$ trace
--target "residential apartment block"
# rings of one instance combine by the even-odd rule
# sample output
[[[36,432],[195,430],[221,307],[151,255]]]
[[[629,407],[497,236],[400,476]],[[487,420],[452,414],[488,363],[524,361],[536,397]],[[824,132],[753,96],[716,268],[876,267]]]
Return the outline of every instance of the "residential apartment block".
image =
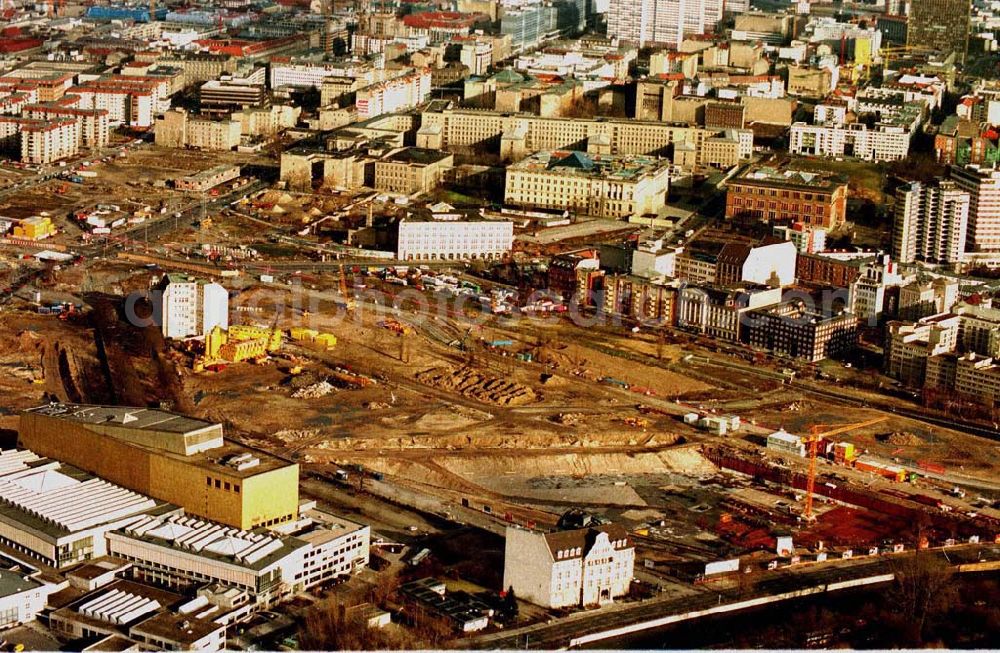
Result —
[[[218,284],[195,279],[181,274],[169,274],[164,276],[157,288],[160,292],[159,320],[163,335],[168,338],[183,338],[205,336],[216,326],[227,328],[228,324],[229,296],[225,288]]]
[[[687,35],[700,35],[713,32],[722,18],[725,2],[721,0],[661,0],[653,2],[646,0],[611,0],[607,15],[608,37],[644,46],[654,44],[678,47]]]
[[[905,126],[893,124],[880,124],[871,129],[863,123],[853,123],[845,125],[811,125],[798,121],[792,125],[789,137],[789,152],[801,155],[833,157],[853,157],[866,161],[894,161],[904,159],[909,155],[912,133]]]
[[[422,69],[368,86],[357,90],[355,102],[358,119],[365,120],[386,114],[413,108],[427,100],[431,92],[431,70]]]
[[[156,116],[154,134],[156,145],[175,148],[190,147],[218,151],[232,150],[240,145],[242,128],[241,122],[232,119],[191,116],[183,109],[173,109]]]
[[[995,167],[985,167],[977,165],[951,166],[948,176],[958,189],[968,193],[970,197],[966,235],[966,251],[1000,253],[1000,171]]]
[[[923,262],[945,264],[955,264],[962,260],[965,250],[970,201],[970,194],[960,189],[956,183],[946,180],[939,180],[933,183],[912,182],[897,189],[896,196],[893,242],[893,254],[895,259],[901,263]]]
[[[603,309],[607,314],[625,316],[640,322],[665,325],[675,325],[679,287],[679,284],[659,279],[653,279],[631,275],[606,275],[604,279],[603,294]]]
[[[950,312],[958,300],[959,284],[957,279],[942,278],[929,281],[914,281],[900,287],[897,311],[900,320],[909,321],[915,321],[928,316]]]
[[[913,324],[897,321],[888,323],[885,350],[885,373],[909,386],[923,386],[926,376],[928,358],[954,352],[958,345],[960,318],[950,312],[923,318]]]

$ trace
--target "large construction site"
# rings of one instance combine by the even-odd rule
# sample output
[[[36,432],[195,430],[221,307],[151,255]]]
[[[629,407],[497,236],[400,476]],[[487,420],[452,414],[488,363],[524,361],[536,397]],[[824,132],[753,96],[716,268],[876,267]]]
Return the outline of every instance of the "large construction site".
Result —
[[[184,346],[165,341],[157,327],[138,328],[122,320],[120,296],[148,289],[160,270],[136,270],[128,261],[112,260],[47,272],[39,282],[45,295],[80,302],[82,309],[45,316],[17,303],[0,316],[0,328],[12,335],[0,344],[0,390],[7,399],[0,427],[14,430],[17,411],[53,399],[72,402],[159,405],[224,424],[229,438],[300,462],[310,479],[303,487],[350,502],[364,492],[363,515],[390,537],[413,537],[393,514],[401,503],[414,513],[502,533],[507,524],[552,528],[564,513],[575,509],[628,526],[654,577],[700,579],[719,561],[742,557],[746,567],[812,562],[840,556],[998,537],[1000,533],[994,442],[878,409],[829,399],[803,385],[789,386],[776,374],[735,365],[683,338],[607,325],[581,328],[562,316],[508,318],[445,303],[443,314],[413,292],[396,308],[341,298],[345,286],[393,291],[384,279],[339,269],[267,283],[245,280],[232,301],[230,330]],[[768,436],[776,432],[799,436],[797,452],[768,447]],[[795,560],[780,549],[787,535],[794,539]]]
[[[19,411],[49,402],[159,407],[221,424],[238,443],[301,464],[301,493],[369,525],[385,541],[433,552],[435,571],[457,577],[471,589],[502,591],[502,537],[509,526],[552,531],[567,519],[623,525],[637,549],[636,578],[670,596],[683,597],[747,584],[787,570],[850,566],[849,559],[1000,539],[996,441],[925,417],[904,399],[861,390],[841,381],[861,373],[833,360],[809,367],[679,331],[634,323],[590,309],[575,316],[543,301],[506,311],[504,301],[518,289],[490,279],[477,267],[439,261],[422,267],[348,259],[321,234],[342,219],[400,210],[370,194],[297,193],[267,188],[267,171],[246,155],[224,155],[225,163],[254,171],[212,193],[180,193],[170,185],[211,168],[219,156],[141,148],[93,164],[101,181],[52,179],[4,200],[3,212],[16,218],[46,213],[58,232],[27,251],[75,252],[87,247],[87,255],[26,260],[22,243],[1,248],[0,369],[0,433],[9,447],[16,442]],[[184,274],[221,284],[228,297],[228,320],[197,338],[168,339],[152,317],[164,277]],[[518,257],[572,248],[583,240],[621,237],[621,232],[583,223],[542,244],[525,235]],[[94,214],[96,206],[114,204],[127,220],[105,234],[80,223],[79,212]],[[540,623],[561,613],[536,608],[529,620]],[[143,206],[128,204],[127,196],[142,196]]]

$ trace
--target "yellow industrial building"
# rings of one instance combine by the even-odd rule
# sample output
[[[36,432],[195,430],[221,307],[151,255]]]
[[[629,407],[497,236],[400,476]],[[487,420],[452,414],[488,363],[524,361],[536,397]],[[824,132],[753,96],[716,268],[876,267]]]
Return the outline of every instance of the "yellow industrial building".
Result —
[[[56,230],[54,225],[49,217],[37,216],[26,218],[14,226],[13,233],[14,237],[30,239],[31,240],[41,240],[55,234]]]
[[[297,342],[304,342],[316,344],[319,347],[328,350],[337,345],[337,338],[332,334],[324,333],[311,329],[303,327],[294,327],[289,330],[290,338]]]
[[[206,336],[205,343],[205,362],[210,363],[214,361],[223,360],[231,362],[240,362],[252,359],[261,358],[280,349],[283,342],[281,330],[268,328],[242,325],[231,325],[227,331],[219,326],[214,327]]]
[[[151,409],[54,403],[25,411],[20,415],[19,444],[37,454],[63,461],[124,487],[179,506],[191,514],[241,529],[249,529],[283,523],[297,518],[299,469],[297,464],[224,441],[222,425],[164,411]]]

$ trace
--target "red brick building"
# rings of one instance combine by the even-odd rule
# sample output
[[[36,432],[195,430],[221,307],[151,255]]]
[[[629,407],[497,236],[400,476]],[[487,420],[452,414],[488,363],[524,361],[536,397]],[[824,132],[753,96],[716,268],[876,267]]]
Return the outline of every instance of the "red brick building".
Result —
[[[800,253],[796,260],[796,279],[802,283],[830,286],[838,288],[846,288],[860,277],[860,259],[841,260],[820,255]]]
[[[836,175],[761,167],[748,170],[728,183],[726,206],[726,218],[749,218],[771,223],[799,223],[833,230],[845,222],[848,186],[846,180]]]

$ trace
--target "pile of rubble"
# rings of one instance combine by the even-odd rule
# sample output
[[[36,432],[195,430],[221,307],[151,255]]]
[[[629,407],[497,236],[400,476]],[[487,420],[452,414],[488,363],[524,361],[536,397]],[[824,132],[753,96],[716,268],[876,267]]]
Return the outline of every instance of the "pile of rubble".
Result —
[[[560,413],[552,417],[552,421],[561,425],[568,426],[575,426],[584,416],[580,413]]]
[[[297,441],[314,437],[318,434],[318,431],[313,429],[284,429],[273,433],[274,437],[286,443]]]
[[[327,381],[325,380],[319,382],[297,390],[291,396],[292,398],[303,399],[314,399],[323,397],[335,391],[335,387]]]
[[[904,432],[897,431],[882,435],[878,439],[892,446],[919,446],[925,443],[923,439],[916,435],[910,432]]]

